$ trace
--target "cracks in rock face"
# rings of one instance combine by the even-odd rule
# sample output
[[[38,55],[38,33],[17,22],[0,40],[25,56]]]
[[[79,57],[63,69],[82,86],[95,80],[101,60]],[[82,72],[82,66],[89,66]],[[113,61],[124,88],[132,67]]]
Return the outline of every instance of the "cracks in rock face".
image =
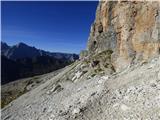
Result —
[[[95,47],[97,43],[97,42],[95,40],[93,43]]]
[[[108,21],[109,19],[108,24],[109,26],[113,26],[111,24],[112,14],[113,2],[114,1],[110,1],[108,2],[109,6],[108,4],[109,7],[108,12]]]

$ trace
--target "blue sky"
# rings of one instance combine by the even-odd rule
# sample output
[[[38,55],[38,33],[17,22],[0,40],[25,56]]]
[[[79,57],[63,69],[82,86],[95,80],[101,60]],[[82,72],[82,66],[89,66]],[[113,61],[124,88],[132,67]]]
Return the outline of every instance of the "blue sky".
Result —
[[[88,2],[84,1],[76,2],[78,1],[66,2],[58,1],[60,2],[53,1],[47,2],[41,1],[43,2],[32,2],[34,1],[26,2],[15,1],[13,2],[2,2],[2,9],[1,13],[2,17],[2,41],[6,42],[10,45],[16,44],[19,42],[23,42],[29,45],[34,46],[41,49],[47,50],[53,52],[58,52],[79,53],[83,48],[85,50],[90,30],[90,27],[93,22],[95,17],[95,13],[98,2],[96,1],[92,1]]]

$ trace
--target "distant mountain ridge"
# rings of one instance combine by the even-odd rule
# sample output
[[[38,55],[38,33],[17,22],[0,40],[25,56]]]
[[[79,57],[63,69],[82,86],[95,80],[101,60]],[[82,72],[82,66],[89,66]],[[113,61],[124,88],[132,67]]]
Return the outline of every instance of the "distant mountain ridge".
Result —
[[[20,43],[16,45],[10,46],[6,44],[8,43],[2,42],[1,43],[1,64],[2,62],[1,71],[1,83],[4,84],[8,83],[20,78],[30,77],[32,76],[39,75],[54,71],[55,70],[60,69],[72,63],[79,58],[79,56],[75,54],[61,53],[55,53],[49,52],[42,50],[38,49],[34,47],[29,46],[24,43]]]
[[[74,61],[78,59],[80,57],[76,54],[66,53],[50,52],[38,49],[34,47],[32,47],[26,44],[21,42],[15,45],[11,46],[7,45],[7,43],[3,42],[1,42],[1,51],[2,55],[6,56],[8,58],[13,60],[17,59],[26,58],[26,57],[28,58],[32,58],[38,56],[48,56],[53,57],[59,59],[65,59],[70,61]]]

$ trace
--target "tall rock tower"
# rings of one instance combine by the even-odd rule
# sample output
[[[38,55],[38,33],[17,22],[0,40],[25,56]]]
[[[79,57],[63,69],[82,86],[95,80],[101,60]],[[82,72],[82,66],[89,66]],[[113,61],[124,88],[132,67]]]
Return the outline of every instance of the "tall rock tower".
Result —
[[[129,65],[135,62],[140,61],[144,61],[159,54],[160,54],[160,2],[158,1],[150,1],[146,2],[138,1],[100,1],[98,7],[97,6],[96,17],[94,22],[92,25],[87,48],[88,52],[88,53],[91,57],[93,54],[97,54],[103,51],[108,50],[112,50],[113,52],[111,59],[112,57],[112,64],[115,68],[117,71],[125,68]]]

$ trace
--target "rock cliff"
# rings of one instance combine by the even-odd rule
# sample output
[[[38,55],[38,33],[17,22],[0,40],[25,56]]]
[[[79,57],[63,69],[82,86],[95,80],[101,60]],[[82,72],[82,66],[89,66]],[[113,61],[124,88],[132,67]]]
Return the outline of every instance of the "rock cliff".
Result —
[[[88,43],[87,49],[90,55],[101,52],[105,50],[111,50],[113,51],[112,58],[112,63],[117,71],[118,70],[119,70],[126,67],[134,62],[146,60],[156,55],[160,54],[160,2],[158,1],[151,2],[129,1],[100,1],[100,2],[97,8],[95,21],[94,22],[91,27],[91,30]]]

